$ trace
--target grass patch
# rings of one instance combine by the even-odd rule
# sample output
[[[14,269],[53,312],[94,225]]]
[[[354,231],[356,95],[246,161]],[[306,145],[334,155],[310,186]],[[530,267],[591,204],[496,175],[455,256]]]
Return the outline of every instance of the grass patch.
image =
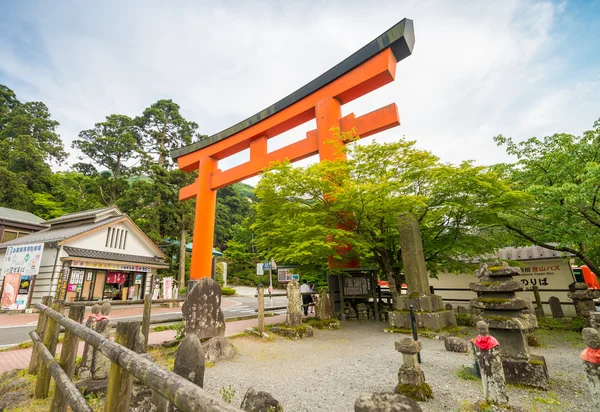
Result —
[[[178,346],[168,348],[164,347],[154,348],[148,351],[153,357],[155,363],[164,368],[170,371],[172,371],[174,367],[174,363],[176,355],[178,348]]]
[[[341,328],[341,323],[336,319],[323,319],[319,320],[312,318],[308,319],[305,319],[303,322],[317,329],[324,330],[322,329],[329,330],[336,330]]]
[[[584,345],[581,333],[569,330],[550,330],[539,328],[535,332],[541,347],[545,347],[546,348],[564,345],[566,342],[571,347],[581,349]]]
[[[456,376],[460,379],[470,381],[478,381],[481,379],[471,373],[471,368],[469,368],[463,365],[457,372],[456,370]]]
[[[456,316],[457,325],[462,326],[474,327],[475,325],[472,319],[472,317],[470,313],[458,313],[454,316]]]

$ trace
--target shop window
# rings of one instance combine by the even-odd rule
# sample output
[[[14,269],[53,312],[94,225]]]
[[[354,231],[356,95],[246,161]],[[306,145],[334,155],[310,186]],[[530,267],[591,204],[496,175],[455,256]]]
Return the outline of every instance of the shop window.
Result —
[[[16,239],[18,235],[18,232],[7,231],[5,230],[2,237],[2,242],[4,242]]]

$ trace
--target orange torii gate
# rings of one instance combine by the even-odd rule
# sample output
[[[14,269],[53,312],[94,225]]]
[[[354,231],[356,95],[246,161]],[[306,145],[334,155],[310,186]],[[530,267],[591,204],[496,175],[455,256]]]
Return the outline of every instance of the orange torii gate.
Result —
[[[217,189],[257,175],[272,162],[288,159],[293,162],[318,154],[321,161],[345,158],[344,154],[336,152],[333,144],[325,144],[336,138],[331,131],[333,126],[343,131],[349,131],[355,128],[359,136],[363,138],[396,126],[400,124],[397,107],[394,103],[358,117],[352,113],[341,117],[341,105],[356,99],[393,81],[397,62],[411,55],[414,44],[413,20],[403,19],[380,36],[317,78],[261,112],[221,132],[170,153],[172,158],[178,162],[179,169],[189,172],[199,170],[195,183],[180,190],[179,200],[197,199],[195,217],[191,266],[191,281],[211,276],[212,253],[214,234]],[[316,118],[317,129],[306,133],[305,139],[268,153],[266,140]],[[250,161],[225,171],[218,170],[218,161],[248,148],[250,149]]]

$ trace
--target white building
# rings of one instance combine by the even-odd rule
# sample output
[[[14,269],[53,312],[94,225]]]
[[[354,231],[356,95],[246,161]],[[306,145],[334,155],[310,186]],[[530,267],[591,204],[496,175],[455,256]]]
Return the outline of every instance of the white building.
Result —
[[[165,262],[166,257],[162,252],[127,215],[122,213],[117,207],[113,206],[70,214],[44,222],[49,228],[0,244],[0,265],[3,265],[7,251],[12,252],[35,245],[44,244],[38,273],[31,280],[28,293],[28,304],[40,302],[43,296],[49,295],[69,301],[80,300],[117,299],[141,299],[145,293],[151,292],[156,270],[169,267]],[[4,292],[5,275],[9,276],[6,270],[2,270],[3,294]]]

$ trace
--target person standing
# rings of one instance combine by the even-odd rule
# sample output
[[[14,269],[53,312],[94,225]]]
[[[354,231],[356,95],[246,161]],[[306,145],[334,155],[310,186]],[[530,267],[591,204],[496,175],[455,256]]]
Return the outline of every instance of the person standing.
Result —
[[[309,304],[311,299],[311,295],[305,294],[303,293],[310,293],[311,291],[309,285],[308,285],[306,280],[303,280],[303,284],[301,286],[300,291],[302,295],[302,300],[304,315],[308,317],[308,306],[303,306]]]
[[[312,282],[309,286],[310,292],[314,294],[312,295],[310,295],[309,303],[316,303],[315,294],[314,296],[315,291],[315,287],[313,283]],[[315,314],[315,306],[309,306],[309,314]]]

